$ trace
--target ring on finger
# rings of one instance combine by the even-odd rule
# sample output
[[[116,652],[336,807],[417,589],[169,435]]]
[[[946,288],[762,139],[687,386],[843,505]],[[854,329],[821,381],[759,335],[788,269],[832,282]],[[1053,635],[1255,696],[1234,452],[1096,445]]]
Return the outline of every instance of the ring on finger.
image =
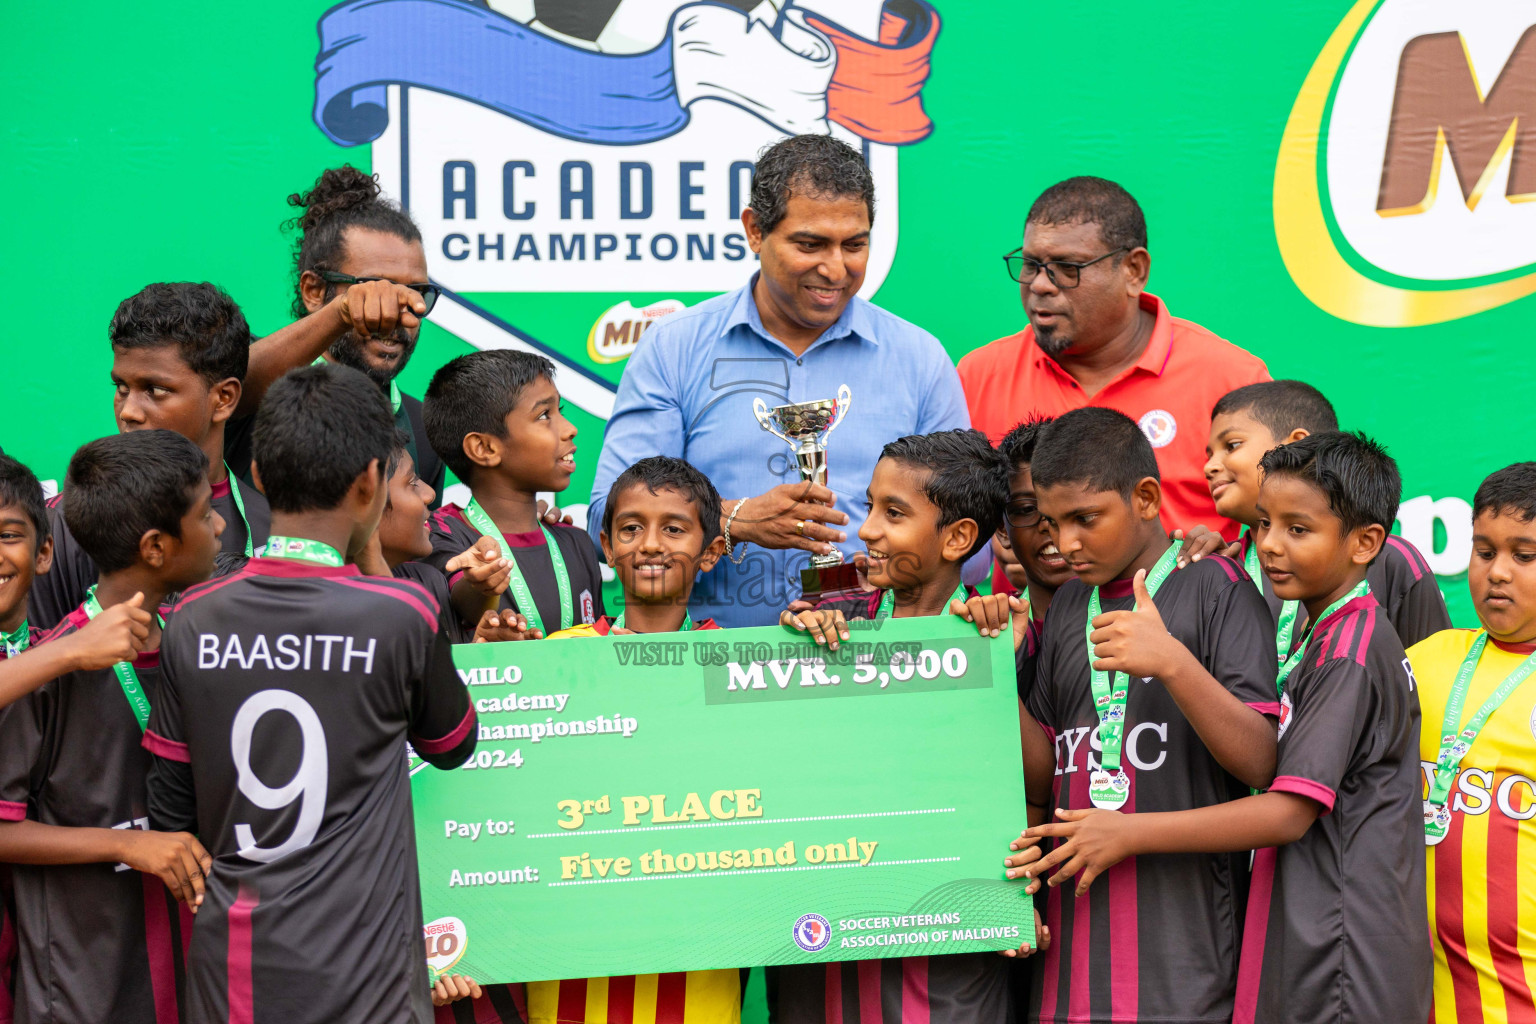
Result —
[[[807,521],[803,519],[797,521],[796,531],[799,536],[804,537],[805,535],[805,529]]]

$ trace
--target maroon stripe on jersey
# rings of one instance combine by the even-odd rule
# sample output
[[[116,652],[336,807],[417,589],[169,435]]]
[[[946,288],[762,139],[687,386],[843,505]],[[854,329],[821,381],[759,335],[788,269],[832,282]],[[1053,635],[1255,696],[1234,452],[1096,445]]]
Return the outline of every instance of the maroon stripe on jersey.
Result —
[[[881,965],[879,960],[862,960],[856,962],[860,1024],[884,1024],[881,1003]]]
[[[1365,665],[1380,605],[1373,603],[1369,608],[1364,610],[1363,617],[1364,621],[1362,626],[1360,640],[1356,649],[1355,658],[1358,664]]]
[[[1073,1020],[1087,1021],[1092,1019],[1091,988],[1093,973],[1090,962],[1091,954],[1093,893],[1092,888],[1079,898],[1074,893],[1071,920],[1072,959],[1068,984],[1068,1017]],[[1082,808],[1092,806],[1088,795],[1089,774],[1085,760],[1083,767],[1072,775],[1070,785],[1072,790],[1071,807]],[[1064,898],[1070,885],[1059,886],[1058,893]]]
[[[1312,780],[1294,776],[1279,776],[1274,779],[1269,788],[1270,792],[1285,792],[1309,798],[1321,804],[1325,813],[1332,812],[1336,799],[1336,792],[1327,786]]]
[[[154,755],[170,760],[190,764],[190,754],[187,744],[171,740],[161,736],[154,732],[146,729],[143,734],[141,745]]]
[[[518,533],[504,533],[503,537],[508,547],[513,548],[529,548],[545,546],[546,542],[542,531]]]
[[[1232,559],[1222,555],[1210,555],[1205,559],[1221,567],[1231,582],[1246,579],[1246,571]]]
[[[252,913],[260,901],[253,891],[242,886],[228,913],[227,996],[229,1011],[228,1024],[254,1024],[252,961]]]
[[[1401,554],[1409,566],[1416,581],[1422,578],[1429,570],[1427,563],[1420,552],[1410,543],[1396,535],[1387,535],[1386,544]]]
[[[1521,905],[1520,882],[1521,867],[1518,857],[1519,820],[1500,814],[1491,814],[1489,818],[1488,845],[1487,937],[1490,951],[1504,995],[1508,1024],[1530,1024],[1536,1020],[1536,1010],[1520,950],[1519,910]]]
[[[928,978],[929,961],[927,957],[907,957],[902,960],[903,971],[902,988],[901,1024],[930,1024],[930,1016]]]
[[[1116,1021],[1133,1021],[1139,1019],[1139,933],[1136,859],[1132,857],[1117,863],[1107,872],[1110,947],[1112,967],[1110,982],[1111,1016]],[[1127,762],[1121,765],[1130,780],[1129,795],[1123,811],[1128,814],[1136,812],[1136,768]]]
[[[157,1024],[177,1024],[178,1016],[176,974],[174,960],[174,941],[172,935],[169,909],[166,904],[168,891],[157,875],[141,874],[144,890],[144,908],[145,934],[151,987]]]
[[[1246,705],[1262,714],[1278,718],[1281,714],[1282,706],[1279,702],[1262,702],[1258,703],[1250,703]]]
[[[411,744],[416,750],[429,754],[436,754],[450,751],[459,745],[475,726],[477,718],[475,709],[472,703],[467,707],[464,717],[457,727],[444,737],[436,739],[426,739],[411,735]]]
[[[334,578],[353,577],[359,575],[360,571],[354,563],[338,567],[299,562],[292,559],[257,557],[249,561],[243,571],[251,574],[283,578]]]
[[[686,972],[670,972],[658,975],[657,983],[655,1024],[683,1024],[685,1017],[686,995]]]
[[[21,802],[0,801],[0,821],[9,821],[18,822],[26,819],[27,805]]]
[[[1434,866],[1436,878],[1436,921],[1441,944],[1445,948],[1452,981],[1457,1021],[1482,1021],[1482,1002],[1476,970],[1471,965],[1465,940],[1462,848],[1465,814],[1453,814],[1446,839],[1436,847]]]
[[[609,978],[607,1009],[607,1019],[610,1024],[634,1024],[634,1005],[636,981],[635,976],[629,975]]]
[[[1061,916],[1061,890],[1045,890],[1044,900],[1046,904],[1045,923],[1052,937],[1052,945],[1042,954],[1044,958],[1039,975],[1040,1020],[1044,1020],[1056,1017],[1062,945]],[[1053,776],[1052,807],[1061,807],[1061,775]],[[1051,729],[1045,729],[1054,744],[1055,736]]]
[[[418,612],[435,631],[438,627],[439,619],[437,604],[434,598],[420,585],[408,580],[395,580],[392,585],[377,583],[355,578],[341,578],[337,582],[352,588],[392,596],[404,602]]]
[[[1256,1015],[1258,995],[1263,972],[1263,964],[1273,891],[1274,872],[1277,858],[1276,849],[1268,848],[1255,852],[1245,924],[1241,949],[1234,1009],[1233,1024],[1253,1024]]]
[[[181,596],[174,607],[173,611],[179,610],[185,607],[190,603],[238,580],[250,578],[254,574],[243,568],[236,573],[203,583],[183,591]]]
[[[14,968],[18,953],[16,938],[10,915],[3,904],[0,904],[0,1024],[12,1024],[14,1011],[12,995],[14,984]]]
[[[469,526],[458,505],[449,504],[441,507],[432,514],[431,518],[433,525],[445,532],[450,532],[450,520]]]
[[[587,986],[587,979],[572,979],[561,981],[558,987],[556,1014],[557,1021],[566,1022],[585,1021]]]
[[[1335,631],[1330,658],[1336,659],[1346,657],[1351,647],[1352,641],[1359,631],[1360,624],[1360,617],[1352,614],[1342,620],[1339,628]]]
[[[825,1024],[843,1024],[841,981],[841,964],[834,962],[826,965],[824,986]]]

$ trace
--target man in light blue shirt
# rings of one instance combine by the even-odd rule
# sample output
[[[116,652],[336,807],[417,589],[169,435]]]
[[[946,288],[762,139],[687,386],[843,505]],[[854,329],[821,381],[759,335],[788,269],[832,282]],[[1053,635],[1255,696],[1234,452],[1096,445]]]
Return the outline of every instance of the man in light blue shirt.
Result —
[[[742,222],[762,269],[743,287],[667,317],[646,333],[623,374],[596,472],[587,523],[595,539],[601,529],[608,490],[624,468],[649,455],[684,457],[709,477],[723,497],[722,528],[729,522],[730,553],[692,590],[693,619],[712,617],[723,627],[773,624],[781,610],[800,595],[799,572],[812,553],[840,549],[848,560],[863,549],[855,535],[864,515],[864,493],[883,444],[902,436],[970,426],[958,373],[938,341],[927,332],[855,296],[863,281],[874,211],[873,182],[859,152],[828,136],[789,137],[761,154]],[[751,406],[755,397],[772,406],[834,397],[844,383],[851,391],[850,410],[828,441],[828,489],[803,483],[789,445],[759,427]]]

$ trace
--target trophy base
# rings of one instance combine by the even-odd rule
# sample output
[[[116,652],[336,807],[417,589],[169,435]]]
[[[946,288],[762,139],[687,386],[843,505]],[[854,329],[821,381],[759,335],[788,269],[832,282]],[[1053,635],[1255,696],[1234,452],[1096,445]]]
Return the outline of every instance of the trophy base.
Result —
[[[814,603],[824,600],[863,596],[868,593],[861,580],[855,566],[849,562],[823,567],[812,565],[801,569],[802,599]]]

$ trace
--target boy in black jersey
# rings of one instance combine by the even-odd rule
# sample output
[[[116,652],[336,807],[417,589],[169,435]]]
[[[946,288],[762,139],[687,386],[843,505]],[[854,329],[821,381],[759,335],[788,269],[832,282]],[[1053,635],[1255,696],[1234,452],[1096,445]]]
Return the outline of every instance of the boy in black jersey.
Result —
[[[244,316],[230,297],[212,284],[156,283],[121,302],[108,329],[113,351],[114,414],[119,432],[167,428],[192,440],[206,454],[214,506],[227,525],[221,541],[223,551],[249,556],[267,540],[269,512],[263,494],[229,474],[223,460],[224,428],[240,399],[251,336]],[[38,580],[32,596],[32,623],[49,629],[80,605],[87,588],[97,580],[97,569],[72,535],[62,513],[61,498],[50,502],[55,549],[53,570]]]
[[[359,567],[367,574],[413,580],[427,589],[439,606],[441,627],[452,643],[509,641],[520,638],[519,633],[527,628],[518,615],[483,610],[473,628],[458,615],[452,603],[446,574],[423,560],[432,555],[432,530],[429,512],[436,493],[419,475],[409,448],[409,436],[397,428],[386,473],[388,480],[384,510],[372,541],[359,556]],[[495,545],[490,538],[481,538],[475,548],[450,561],[446,567],[450,574],[475,563],[474,555]]]
[[[15,992],[19,1020],[65,1024],[155,1024],[177,1020],[180,950],[191,919],[176,911],[177,898],[197,910],[209,857],[192,835],[145,831],[148,826],[146,778],[151,759],[141,745],[146,718],[163,697],[159,624],[151,622],[144,652],[131,663],[66,673],[0,713],[0,860],[13,864],[19,956]],[[74,611],[41,644],[43,651],[79,630],[106,605],[138,596],[152,608],[168,593],[204,579],[211,571],[223,524],[212,505],[205,455],[188,439],[168,431],[147,431],[99,439],[82,447],[70,461],[63,508],[70,530],[102,573],[82,607]]]
[[[126,601],[109,608],[83,628],[35,649],[45,632],[28,621],[28,596],[35,578],[49,572],[52,560],[52,542],[49,530],[49,517],[41,486],[29,467],[0,453],[0,635],[0,710],[48,681],[70,672],[107,669],[117,662],[135,658],[149,634],[150,613],[143,608],[143,594],[134,594]],[[0,984],[0,1002],[7,998],[6,986]],[[0,1023],[9,1018],[0,1011]]]
[[[197,830],[214,858],[203,906],[187,957],[186,987],[189,1021],[366,1022],[431,1019],[431,1000],[421,942],[422,919],[404,742],[435,767],[454,768],[472,753],[476,737],[474,709],[453,668],[448,640],[439,632],[437,602],[415,582],[361,575],[351,563],[377,528],[385,500],[384,472],[395,430],[385,397],[360,372],[341,366],[294,370],[270,389],[254,424],[254,474],[273,506],[273,539],[242,571],[184,592],[173,614],[166,641],[164,698],[156,705],[144,742],[156,755],[150,782],[149,817],[157,824]]]
[[[1305,612],[1293,603],[1282,602],[1260,567],[1253,534],[1258,522],[1257,504],[1260,485],[1259,459],[1270,449],[1312,434],[1339,430],[1335,411],[1324,395],[1312,386],[1292,379],[1250,384],[1224,395],[1213,408],[1205,474],[1217,512],[1242,524],[1245,529],[1233,557],[1245,563],[1250,577],[1261,588],[1282,632],[1276,643],[1283,647],[1306,627]],[[1367,577],[1374,595],[1406,647],[1451,626],[1443,594],[1423,555],[1405,538],[1388,534],[1382,553],[1370,566]]]
[[[963,562],[987,544],[999,526],[1008,496],[1008,463],[977,430],[952,430],[901,438],[884,446],[867,489],[868,514],[858,536],[867,546],[867,580],[878,589],[866,596],[828,600],[807,611],[784,611],[779,621],[834,649],[849,636],[847,620],[949,614],[973,615],[983,602],[1003,603],[1002,625],[982,630],[993,636],[1006,625],[1006,597],[979,599],[977,606],[967,608],[967,599],[978,600],[961,585]],[[768,968],[768,985],[777,995],[777,1019],[788,1024],[828,1024],[832,1021],[882,1020],[882,1006],[903,1007],[905,1012],[957,1024],[999,1024],[1009,1018],[1007,960],[992,953],[884,959]]]
[[[425,396],[424,417],[427,435],[435,451],[474,495],[467,507],[445,506],[433,516],[433,555],[426,561],[440,568],[487,536],[497,543],[479,553],[480,564],[449,577],[455,602],[466,621],[477,621],[480,610],[501,608],[522,614],[528,628],[523,636],[536,639],[580,623],[593,623],[603,615],[600,572],[593,548],[584,530],[565,524],[546,525],[538,513],[538,493],[564,491],[574,470],[576,428],[562,415],[560,397],[553,381],[554,365],[540,355],[504,350],[473,352],[450,361],[436,372]]]
[[[1068,822],[1031,829],[1029,835],[1062,837],[1064,842],[1029,872],[1039,875],[1064,861],[1051,886],[1082,870],[1079,891],[1097,874],[1124,857],[1257,850],[1233,1021],[1244,1022],[1422,1021],[1429,1018],[1431,961],[1426,919],[1424,835],[1419,749],[1420,711],[1403,647],[1369,589],[1367,567],[1379,556],[1397,509],[1401,485],[1396,465],[1381,447],[1360,434],[1317,433],[1269,451],[1259,463],[1264,477],[1258,500],[1258,547],[1261,565],[1281,599],[1303,602],[1311,622],[1281,668],[1282,703],[1275,777],[1265,793],[1217,806],[1159,815],[1083,812],[1062,814]]]
[[[1100,804],[1142,813],[1217,804],[1270,781],[1275,764],[1274,686],[1273,625],[1262,599],[1232,560],[1213,555],[1179,568],[1176,551],[1160,526],[1161,491],[1155,453],[1134,421],[1116,411],[1091,407],[1070,411],[1049,425],[1038,440],[1031,465],[1040,513],[1058,549],[1078,577],[1057,590],[1044,626],[1024,726],[1026,784],[1032,802],[1070,811]],[[1246,857],[1137,857],[1091,887],[1052,889],[1042,903],[1053,945],[1037,958],[1027,1021],[1208,1022],[1229,1020],[1235,987],[1240,911],[1246,891]],[[1035,876],[1022,857],[1013,857],[1010,870]],[[1020,837],[1016,850],[1036,843]]]

